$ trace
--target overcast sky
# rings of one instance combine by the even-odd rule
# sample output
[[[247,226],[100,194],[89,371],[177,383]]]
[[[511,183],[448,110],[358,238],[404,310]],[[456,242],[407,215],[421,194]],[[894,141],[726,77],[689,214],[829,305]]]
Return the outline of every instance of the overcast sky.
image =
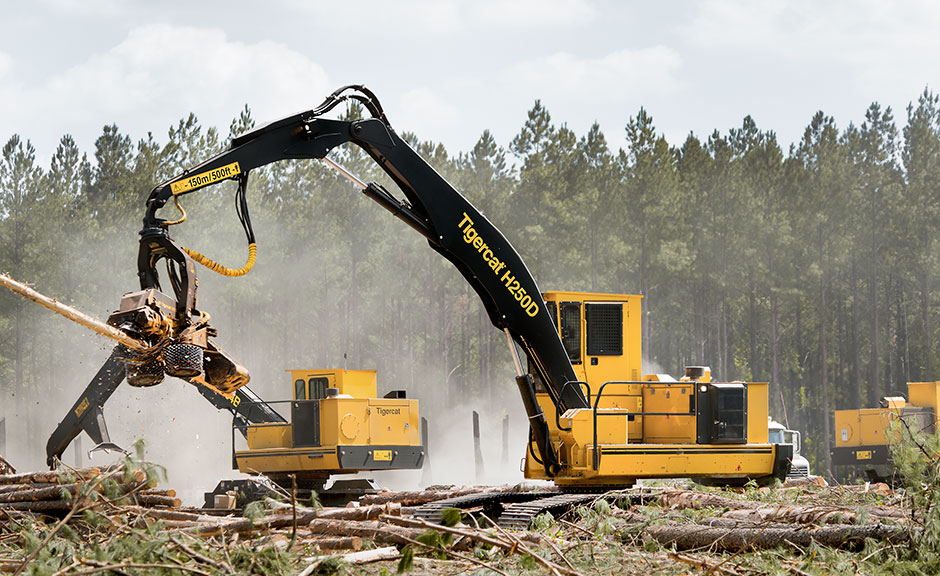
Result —
[[[927,1],[712,0],[699,2],[622,2],[599,0],[364,0],[335,2],[287,0],[208,2],[204,3],[108,0],[4,1],[0,33],[0,145],[16,133],[32,141],[42,159],[50,157],[62,135],[70,133],[89,154],[104,124],[115,123],[136,141],[150,132],[163,143],[169,126],[193,111],[205,126],[218,126],[224,137],[229,123],[246,103],[259,123],[315,106],[337,86],[362,82],[379,96],[394,127],[444,144],[451,153],[469,150],[486,128],[505,146],[518,131],[535,100],[541,99],[557,124],[565,123],[580,136],[597,120],[614,148],[623,146],[623,126],[643,105],[672,144],[679,145],[690,131],[702,137],[737,126],[750,113],[761,129],[775,130],[784,146],[799,139],[815,110],[835,116],[840,127],[859,122],[872,101],[893,107],[899,126],[906,120],[906,108],[924,89],[940,87],[940,3]]]

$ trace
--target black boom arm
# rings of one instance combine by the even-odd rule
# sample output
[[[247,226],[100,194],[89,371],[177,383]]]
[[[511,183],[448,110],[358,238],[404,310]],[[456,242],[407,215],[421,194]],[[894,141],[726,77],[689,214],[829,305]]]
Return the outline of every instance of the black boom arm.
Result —
[[[359,184],[363,192],[424,236],[432,248],[453,264],[479,295],[493,325],[508,332],[525,351],[560,413],[569,408],[588,408],[588,404],[579,386],[566,385],[577,379],[537,285],[525,263],[503,234],[416,152],[393,131],[373,94],[361,86],[349,86],[336,91],[318,108],[270,123],[234,139],[228,150],[154,188],[149,197],[141,236],[140,275],[142,288],[152,288],[157,279],[151,247],[166,246],[167,229],[155,213],[172,198],[234,177],[244,183],[249,171],[272,162],[291,159],[325,159],[332,149],[350,142],[364,149],[401,189],[406,199],[401,201],[377,183]],[[543,417],[530,386],[520,386],[537,443],[549,470],[555,463]],[[347,99],[360,100],[374,117],[355,121],[328,120],[321,116]],[[182,283],[178,301],[186,302],[186,283]]]

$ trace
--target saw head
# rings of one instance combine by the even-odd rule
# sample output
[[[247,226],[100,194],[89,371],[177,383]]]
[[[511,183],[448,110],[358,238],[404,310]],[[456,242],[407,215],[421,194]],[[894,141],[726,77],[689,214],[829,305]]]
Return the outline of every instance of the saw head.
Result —
[[[218,334],[209,324],[209,314],[199,313],[190,324],[177,319],[177,304],[174,299],[158,290],[152,288],[125,294],[118,310],[109,317],[107,322],[130,336],[148,343],[151,347],[143,351],[129,351],[125,360],[125,375],[129,386],[144,387],[157,385],[168,375],[206,386],[226,396],[249,382],[248,370],[210,339]]]

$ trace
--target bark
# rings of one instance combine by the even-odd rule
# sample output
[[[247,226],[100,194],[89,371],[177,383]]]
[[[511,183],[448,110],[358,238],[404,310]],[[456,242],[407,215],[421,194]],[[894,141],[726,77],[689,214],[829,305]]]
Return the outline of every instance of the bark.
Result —
[[[141,491],[140,494],[145,495],[150,495],[171,497],[176,497],[177,493],[175,489],[158,489],[153,488]]]
[[[869,284],[869,294],[871,306],[872,321],[871,330],[871,383],[874,399],[880,399],[882,396],[882,387],[880,357],[880,320],[878,296],[877,283],[876,279],[872,277]]]
[[[786,412],[786,405],[783,399],[782,388],[782,383],[780,379],[779,346],[778,325],[778,297],[775,285],[775,253],[771,249],[769,260],[769,278],[771,279],[770,294],[770,343],[772,359],[771,360],[771,379],[772,385],[777,387],[779,394],[784,414],[785,425],[789,428],[789,424]]]
[[[309,523],[309,528],[312,534],[350,537],[355,536],[372,540],[378,544],[406,545],[410,540],[414,540],[427,530],[420,528],[410,528],[390,525],[379,521],[350,521],[314,518]]]
[[[177,498],[165,496],[142,494],[137,494],[131,497],[138,503],[147,506],[164,506],[172,508],[179,508],[181,505],[181,500]]]
[[[662,493],[659,498],[660,504],[665,508],[690,508],[694,509],[713,508],[740,509],[758,508],[760,503],[723,497],[710,493],[685,490],[679,491],[667,491]]]
[[[0,485],[40,483],[53,484],[60,483],[60,479],[66,478],[69,483],[75,480],[92,480],[103,474],[114,472],[121,468],[110,469],[90,468],[70,470],[60,470],[44,472],[33,472],[5,475],[0,475]],[[144,481],[146,474],[141,470],[136,470],[131,473],[132,481],[139,482]],[[119,475],[117,479],[123,479]]]
[[[856,260],[853,256],[851,269],[852,273],[852,310],[851,314],[852,318],[851,343],[852,347],[851,356],[851,367],[853,384],[852,389],[852,400],[851,407],[857,409],[862,408],[862,390],[863,386],[860,365],[859,327],[858,301],[859,299],[857,282],[858,283],[856,264]]]
[[[217,522],[218,518],[211,516],[176,510],[169,510],[150,508],[139,506],[122,506],[119,512],[129,514],[137,514],[156,519],[178,521],[201,522]]]
[[[281,514],[269,516],[258,520],[245,519],[233,519],[226,521],[211,523],[200,523],[195,531],[197,535],[204,537],[220,535],[223,530],[228,533],[248,533],[256,531],[292,527],[295,522],[298,527],[302,526],[314,519],[313,513],[307,513],[294,518],[293,514]]]
[[[852,509],[836,506],[810,506],[788,505],[768,506],[761,502],[723,497],[715,494],[691,491],[669,491],[660,495],[660,504],[665,508],[679,509],[684,508],[699,509],[714,508],[729,510],[721,515],[727,518],[751,521],[758,519],[762,522],[773,521],[815,523],[838,523],[840,518],[846,522],[858,522],[858,507]],[[909,514],[899,508],[884,506],[870,506],[861,509],[872,519],[889,519],[903,520],[909,518]]]
[[[744,521],[758,524],[771,522],[784,523],[811,524],[859,524],[859,518],[856,512],[837,507],[823,506],[779,506],[745,510],[731,510],[724,513],[720,517],[740,521]]]
[[[827,476],[831,474],[831,456],[827,447],[830,446],[829,419],[828,370],[827,327],[827,268],[825,260],[825,245],[823,231],[823,225],[819,225],[819,255],[822,272],[820,279],[819,294],[819,327],[821,374],[820,378],[821,398],[821,427],[824,431],[823,447],[824,457],[824,470]]]
[[[926,373],[928,376],[933,374],[933,368],[934,360],[933,353],[932,330],[930,308],[930,301],[931,297],[928,267],[923,265],[921,276],[920,297],[921,314],[924,333],[924,343],[926,354]]]
[[[316,511],[316,518],[326,519],[347,520],[371,520],[376,519],[383,514],[400,516],[402,507],[400,503],[394,502],[390,502],[383,505],[379,504],[367,506],[344,508],[323,508]]]
[[[9,289],[17,294],[90,329],[97,333],[112,339],[134,350],[145,350],[150,347],[146,342],[130,337],[126,333],[57,300],[46,296],[7,275],[0,273],[0,285]],[[17,383],[18,389],[22,389],[22,351],[21,341],[23,337],[22,330],[22,323],[21,300],[16,306],[17,376]]]
[[[312,540],[308,541],[320,550],[352,550],[359,551],[362,547],[362,538],[357,536],[347,537],[328,537],[318,536]]]
[[[27,501],[3,503],[0,507],[0,514],[8,510],[37,512],[47,512],[70,511],[74,505],[74,501],[54,500],[48,500],[44,501]]]
[[[501,490],[498,488],[482,489],[478,487],[464,487],[460,488],[451,486],[452,487],[440,487],[419,491],[393,492],[380,492],[376,494],[363,496],[359,501],[362,505],[384,504],[390,502],[395,502],[405,506],[415,506],[439,500],[478,493],[482,493]]]
[[[761,379],[764,374],[763,370],[759,370],[759,359],[757,347],[758,320],[757,303],[757,291],[756,284],[753,277],[753,272],[751,272],[748,279],[749,289],[748,299],[749,301],[749,310],[748,314],[749,322],[749,356],[748,361],[752,379]],[[777,386],[777,382],[771,381],[768,387],[768,393],[770,398],[772,398],[773,387]]]
[[[774,527],[724,528],[704,527],[692,524],[650,526],[643,531],[664,546],[683,550],[708,548],[735,552],[745,549],[769,549],[781,546],[792,546],[804,549],[814,542],[821,545],[837,548],[862,549],[866,538],[896,544],[910,541],[911,535],[908,529],[881,524],[875,524],[862,526],[842,525],[807,528]]]
[[[7,492],[0,494],[0,505],[7,503],[52,500],[65,500],[64,494],[67,494],[73,497],[78,494],[83,484],[75,483],[71,484],[51,485],[46,487],[38,488],[29,488],[21,490]],[[143,485],[135,482],[127,484],[122,484],[118,487],[123,493],[127,493],[139,488]],[[146,496],[136,495],[138,499],[143,498],[157,498],[171,500],[165,497],[159,496]],[[98,486],[96,491],[101,492]]]
[[[18,484],[0,485],[0,494],[4,494],[12,492],[18,492],[18,491],[35,489],[46,488],[57,485],[52,483],[27,483],[23,484]]]
[[[64,500],[64,495],[74,496],[78,491],[79,484],[65,484],[61,485],[53,485],[43,488],[17,490],[0,494],[0,505],[16,502],[29,502],[49,500]]]

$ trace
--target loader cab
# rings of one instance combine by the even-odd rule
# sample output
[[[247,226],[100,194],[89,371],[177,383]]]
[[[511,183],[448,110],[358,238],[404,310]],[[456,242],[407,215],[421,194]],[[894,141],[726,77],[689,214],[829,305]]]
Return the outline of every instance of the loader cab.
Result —
[[[639,382],[641,378],[641,320],[640,307],[642,296],[635,295],[553,291],[542,293],[546,304],[579,382],[569,384],[579,386],[592,406],[602,385],[607,382]],[[612,384],[604,389],[598,407],[640,412],[642,405],[642,384]],[[553,439],[558,433],[556,409],[535,370],[531,365],[528,370],[535,376],[536,398],[545,414]],[[629,439],[634,442],[643,436],[642,417],[630,417],[627,425]]]
[[[640,308],[642,296],[634,295],[573,292],[545,292],[543,297],[578,379],[595,387],[606,381],[639,381],[641,377],[641,319]]]
[[[375,370],[306,369],[287,370],[293,383],[293,397],[294,401],[321,400],[336,395],[342,397],[367,398],[373,398],[377,396],[377,374]]]
[[[327,398],[327,389],[332,387],[330,376],[312,376],[308,378],[304,377],[294,379],[294,401],[317,400]]]

